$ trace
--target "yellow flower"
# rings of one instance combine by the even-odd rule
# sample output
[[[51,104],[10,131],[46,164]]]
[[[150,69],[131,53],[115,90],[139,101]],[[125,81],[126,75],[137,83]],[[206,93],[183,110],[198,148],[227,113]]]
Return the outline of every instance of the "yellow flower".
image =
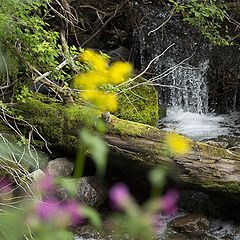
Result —
[[[117,110],[118,105],[117,96],[114,94],[109,94],[111,93],[105,95],[105,104],[102,106],[106,109],[103,111],[107,111],[114,112]]]
[[[108,67],[108,63],[107,59],[102,56],[99,54],[91,50],[85,50],[82,54],[80,58],[82,61],[88,63],[93,69],[94,70],[100,72],[106,72]]]
[[[89,50],[85,50],[82,54],[80,59],[86,63],[90,66],[90,70],[88,72],[84,72],[77,75],[74,79],[74,87],[83,90],[80,94],[83,100],[90,102],[102,111],[109,111],[113,112],[117,110],[118,103],[117,100],[117,95],[109,93],[105,93],[99,89],[103,84],[117,84],[121,83],[125,81],[132,75],[133,71],[131,64],[124,62],[115,62],[109,68],[108,60],[96,52]]]
[[[96,89],[97,86],[104,84],[108,82],[104,75],[100,74],[99,73],[94,71],[89,71],[91,72],[86,72],[75,76],[74,81],[74,86],[75,88],[84,89],[88,89],[92,90]]]
[[[114,84],[118,84],[123,82],[127,80],[131,76],[133,72],[132,65],[126,62],[115,62],[109,67],[108,71],[109,77],[109,81]]]
[[[99,91],[90,91],[88,90],[81,93],[81,97],[85,100],[90,102],[96,106],[97,107],[102,111],[108,111],[113,112],[117,110],[117,99],[116,95],[112,94],[105,94],[104,92],[97,90]]]
[[[178,155],[185,154],[190,150],[190,140],[182,136],[175,133],[169,133],[166,135],[165,142],[166,144],[171,153]]]
[[[88,90],[81,92],[81,96],[83,100],[84,98],[84,100],[94,102],[99,96],[99,92],[96,90]]]

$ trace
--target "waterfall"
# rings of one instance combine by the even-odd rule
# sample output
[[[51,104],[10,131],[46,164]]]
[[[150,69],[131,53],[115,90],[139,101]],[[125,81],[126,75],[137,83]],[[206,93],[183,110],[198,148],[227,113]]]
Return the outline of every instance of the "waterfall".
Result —
[[[172,59],[168,63],[169,68],[174,69],[169,72],[165,78],[159,81],[160,86],[159,89],[159,98],[160,104],[173,107],[181,107],[185,111],[196,113],[208,113],[208,101],[207,74],[209,60],[202,61],[197,67],[195,67],[188,65],[182,65],[178,66]],[[161,87],[162,84],[167,86],[168,90],[166,87]]]

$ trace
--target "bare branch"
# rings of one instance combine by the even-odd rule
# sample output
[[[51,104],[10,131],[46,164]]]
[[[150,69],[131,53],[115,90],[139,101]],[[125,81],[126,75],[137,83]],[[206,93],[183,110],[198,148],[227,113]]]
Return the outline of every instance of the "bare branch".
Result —
[[[169,17],[159,26],[153,30],[149,31],[147,35],[149,36],[152,32],[153,33],[163,27],[171,18],[175,11],[175,8],[173,8],[169,15]]]
[[[92,34],[90,38],[89,38],[84,42],[80,45],[83,47],[84,46],[97,36],[106,26],[116,15],[118,10],[118,4],[113,15],[107,19],[105,23],[93,34]]]
[[[172,44],[165,49],[161,54],[152,59],[144,70],[139,74],[133,78],[128,81],[118,85],[117,87],[122,87],[120,86],[128,85],[134,81],[138,78],[145,74],[152,64],[153,63],[159,58],[163,56],[169,49],[175,45],[175,43]]]

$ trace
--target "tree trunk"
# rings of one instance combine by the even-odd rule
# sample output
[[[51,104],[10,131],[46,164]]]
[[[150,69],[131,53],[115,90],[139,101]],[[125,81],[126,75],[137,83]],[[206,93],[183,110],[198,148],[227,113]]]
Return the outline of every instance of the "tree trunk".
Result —
[[[163,131],[151,126],[124,120],[111,116],[111,120],[108,124],[108,130],[104,137],[109,146],[111,155],[116,157],[109,159],[111,165],[118,164],[121,162],[121,166],[126,167],[130,164],[148,169],[163,163],[174,168],[181,184],[185,186],[195,187],[204,190],[226,194],[238,199],[240,192],[240,155],[225,149],[203,143],[190,140],[191,150],[187,155],[177,156],[168,155],[164,140],[166,133]],[[89,125],[88,118],[89,108],[76,104],[63,105],[55,102],[50,102],[44,103],[42,98],[39,100],[35,98],[30,98],[24,103],[19,103],[16,107],[21,113],[25,120],[34,125],[50,144],[52,147],[56,147],[70,151],[76,151],[79,147],[78,133],[81,127]]]

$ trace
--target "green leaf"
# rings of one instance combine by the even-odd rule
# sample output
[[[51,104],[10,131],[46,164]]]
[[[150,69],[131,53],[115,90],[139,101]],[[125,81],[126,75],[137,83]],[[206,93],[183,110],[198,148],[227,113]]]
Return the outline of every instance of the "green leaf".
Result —
[[[5,213],[1,213],[0,216],[0,239],[3,240],[21,240],[22,238],[21,236],[24,230],[26,230],[26,227],[23,221],[22,221],[24,214],[24,212],[20,210],[15,210],[7,209],[7,212]]]
[[[56,179],[57,184],[58,184],[68,191],[72,196],[76,196],[77,194],[77,181],[76,183],[75,179],[70,178],[66,178],[60,177]]]
[[[80,137],[81,141],[84,145],[86,148],[88,153],[92,156],[97,168],[97,175],[103,176],[104,175],[107,161],[107,157],[108,149],[105,142],[104,141],[99,135],[93,135],[88,129],[84,128],[80,133]]]
[[[149,175],[149,179],[152,184],[153,185],[159,187],[163,187],[165,185],[166,179],[165,181],[166,175],[166,170],[163,168],[157,167],[159,168],[156,168],[150,171]]]
[[[96,227],[100,227],[102,226],[102,222],[98,212],[94,209],[90,207],[83,207],[81,210],[82,213],[84,217],[88,219],[92,225]]]

